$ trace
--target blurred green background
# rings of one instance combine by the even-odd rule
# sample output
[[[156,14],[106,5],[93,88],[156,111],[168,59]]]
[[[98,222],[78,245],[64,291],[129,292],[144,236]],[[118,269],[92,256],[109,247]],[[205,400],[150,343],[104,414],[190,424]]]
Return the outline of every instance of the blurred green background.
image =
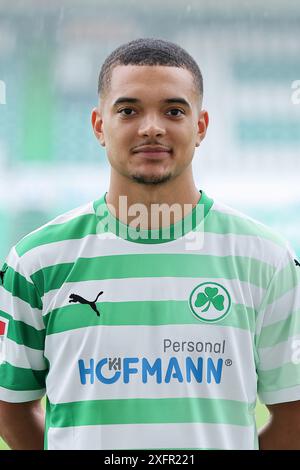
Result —
[[[61,213],[99,197],[108,188],[109,170],[104,149],[97,144],[90,126],[90,111],[97,103],[97,83],[99,70],[104,59],[117,45],[141,37],[159,37],[178,43],[189,51],[200,65],[204,79],[204,106],[210,114],[210,124],[206,139],[196,151],[193,165],[196,182],[210,196],[233,206],[272,227],[286,237],[300,257],[300,187],[299,183],[300,163],[300,95],[297,91],[297,82],[300,78],[300,3],[295,0],[274,0],[269,2],[237,0],[218,1],[190,0],[148,0],[144,3],[137,0],[51,0],[0,0],[0,266],[11,247],[23,236]],[[259,426],[266,421],[267,410],[259,404],[257,412]]]

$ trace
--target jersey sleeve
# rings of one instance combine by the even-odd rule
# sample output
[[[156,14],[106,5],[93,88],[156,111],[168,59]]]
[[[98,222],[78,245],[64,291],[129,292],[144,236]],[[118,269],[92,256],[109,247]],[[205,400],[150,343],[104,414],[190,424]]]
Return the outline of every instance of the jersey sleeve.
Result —
[[[47,372],[47,365],[44,355],[45,329],[42,316],[42,301],[33,282],[22,266],[22,261],[14,247],[9,254],[0,272],[0,400],[14,403],[31,401],[41,398],[45,393],[45,379]]]
[[[256,336],[255,340],[258,359],[257,367],[258,383],[258,396],[263,404],[272,404],[300,400],[300,264],[291,248],[287,246],[284,256],[279,263],[274,275],[270,282],[263,300],[258,312]]]

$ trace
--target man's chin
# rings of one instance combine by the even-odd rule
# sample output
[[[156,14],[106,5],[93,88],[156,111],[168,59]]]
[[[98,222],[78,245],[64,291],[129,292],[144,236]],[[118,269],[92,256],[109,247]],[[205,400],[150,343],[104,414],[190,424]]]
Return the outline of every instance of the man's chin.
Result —
[[[140,184],[151,185],[156,185],[165,183],[171,179],[172,175],[171,173],[167,173],[169,174],[161,175],[149,175],[137,174],[131,175],[131,178],[136,182]]]

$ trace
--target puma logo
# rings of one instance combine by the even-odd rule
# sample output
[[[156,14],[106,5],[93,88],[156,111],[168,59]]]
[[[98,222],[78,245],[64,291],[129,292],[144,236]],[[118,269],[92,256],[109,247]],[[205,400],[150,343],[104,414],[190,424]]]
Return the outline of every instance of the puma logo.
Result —
[[[300,266],[300,263],[296,260],[298,259],[294,259],[295,264],[296,266]]]
[[[8,266],[6,266],[6,268],[4,270],[0,271],[0,275],[1,283],[3,286],[4,280],[4,276],[8,268]]]
[[[104,293],[103,292],[102,290],[97,296],[95,300],[93,301],[89,301],[76,294],[71,294],[69,297],[69,303],[76,303],[87,304],[96,312],[97,316],[100,316],[100,314],[96,306],[96,303],[100,295]]]

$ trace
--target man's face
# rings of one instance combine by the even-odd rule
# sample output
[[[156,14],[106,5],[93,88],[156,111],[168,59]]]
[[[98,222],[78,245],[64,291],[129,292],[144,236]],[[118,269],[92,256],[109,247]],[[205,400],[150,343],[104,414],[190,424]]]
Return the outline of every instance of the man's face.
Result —
[[[99,108],[92,110],[92,123],[95,134],[101,145],[105,146],[110,164],[116,173],[143,184],[159,184],[173,179],[182,173],[191,163],[195,149],[204,137],[208,123],[208,116],[206,111],[201,111],[201,98],[197,92],[192,75],[188,70],[182,68],[163,66],[147,66],[121,65],[113,68],[109,89],[100,103]]]

